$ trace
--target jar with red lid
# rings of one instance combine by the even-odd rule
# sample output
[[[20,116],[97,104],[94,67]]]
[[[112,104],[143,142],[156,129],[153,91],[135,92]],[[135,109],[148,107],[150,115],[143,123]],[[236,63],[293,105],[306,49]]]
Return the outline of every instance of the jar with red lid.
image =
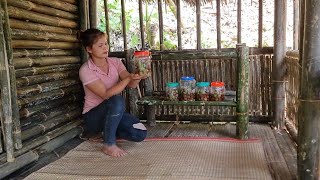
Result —
[[[220,82],[218,81],[216,82],[211,82],[211,86],[209,96],[209,100],[212,101],[224,101],[225,93],[225,86],[224,82]]]
[[[135,68],[138,74],[142,76],[145,76],[150,77],[151,75],[151,59],[150,52],[148,51],[138,51],[134,52],[134,62]]]

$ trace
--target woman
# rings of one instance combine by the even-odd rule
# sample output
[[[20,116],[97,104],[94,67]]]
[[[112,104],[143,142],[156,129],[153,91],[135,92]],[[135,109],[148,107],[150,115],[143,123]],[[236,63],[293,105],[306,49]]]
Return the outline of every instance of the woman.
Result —
[[[138,142],[144,140],[147,134],[146,128],[139,120],[139,119],[125,112],[125,104],[123,98],[119,95],[126,87],[135,88],[143,77],[142,77],[137,74],[130,74],[122,63],[120,59],[108,57],[108,47],[106,34],[97,29],[90,29],[79,33],[78,38],[89,54],[90,58],[81,67],[79,71],[79,75],[83,85],[85,94],[85,99],[83,112],[85,124],[89,134],[95,134],[102,131],[104,144],[102,150],[105,154],[116,157],[122,156],[127,153],[121,149],[116,145],[116,137],[122,138],[128,140]]]

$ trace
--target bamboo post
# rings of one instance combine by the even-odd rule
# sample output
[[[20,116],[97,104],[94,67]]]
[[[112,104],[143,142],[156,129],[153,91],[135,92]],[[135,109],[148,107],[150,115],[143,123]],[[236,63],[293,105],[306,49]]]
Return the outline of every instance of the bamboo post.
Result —
[[[90,24],[90,28],[97,28],[97,18],[98,20],[97,15],[97,0],[89,0],[89,10]]]
[[[304,45],[303,46],[304,39],[304,34],[305,26],[304,28],[305,16],[305,0],[300,0],[300,9],[299,13],[300,11],[299,26],[300,26],[299,29],[299,63],[301,66],[302,62],[303,51]]]
[[[86,0],[81,0],[79,3],[79,8],[80,24],[80,29],[81,31],[85,31],[88,27],[88,23],[89,23],[87,20],[89,15],[87,14],[87,10],[89,7],[87,5]],[[88,58],[88,55],[84,47],[82,45],[80,50],[81,56],[80,54],[81,61],[82,63],[86,62]]]
[[[197,35],[197,50],[201,50],[201,12],[200,8],[201,6],[200,4],[200,0],[196,0],[196,19]]]
[[[123,46],[125,51],[127,48],[127,40],[126,27],[126,23],[125,8],[125,4],[124,0],[121,0],[121,9],[122,25],[123,41],[124,45]]]
[[[140,29],[140,33],[142,48],[145,49],[145,39],[144,32],[145,32],[143,20],[143,7],[142,0],[139,0],[139,15]]]
[[[8,60],[9,73],[10,79],[11,100],[12,106],[11,105],[12,111],[13,131],[14,146],[17,150],[18,149],[22,148],[21,135],[20,123],[19,110],[17,103],[17,95],[16,82],[15,69],[13,63],[13,50],[11,44],[11,35],[10,31],[9,18],[7,8],[7,2],[8,1],[4,0],[1,2],[3,3],[4,15],[4,23],[3,25],[6,48]]]
[[[273,72],[272,76],[273,90],[273,108],[274,126],[279,129],[284,127],[284,118],[285,96],[285,74],[286,70],[284,61],[285,57],[286,49],[286,24],[287,4],[287,0],[276,0],[275,3],[274,37],[274,59],[272,65]]]
[[[104,0],[104,4],[105,16],[106,32],[107,36],[108,36],[107,41],[110,46],[110,31],[109,22],[109,18],[108,11],[109,13],[108,6],[108,0]],[[110,47],[109,45],[109,49],[110,51]],[[145,32],[143,31],[142,31],[140,32]]]
[[[319,170],[320,162],[319,150],[320,132],[320,125],[319,121],[320,113],[320,85],[319,81],[320,77],[320,36],[320,1],[316,0],[305,1],[304,28],[305,32],[304,34],[302,68],[300,82],[301,80],[301,91],[299,95],[300,105],[298,112],[299,121],[298,124],[298,179],[303,179],[308,180],[320,178]]]
[[[241,43],[241,15],[242,9],[241,4],[241,0],[238,0],[237,9],[237,42],[238,44]]]
[[[217,25],[216,23],[217,29],[217,48],[220,52],[221,50],[221,10],[220,6],[221,0],[216,0],[216,10],[217,14],[216,18],[218,19],[216,19]]]
[[[136,116],[138,116],[138,108],[136,104],[136,102],[139,98],[138,95],[138,91],[139,83],[137,88],[129,88],[128,92],[129,98],[128,96],[129,102],[129,107],[130,113]],[[133,57],[134,50],[130,49],[126,50],[126,62],[128,69],[129,72],[131,73],[135,72],[135,68],[134,64]]]
[[[2,125],[3,127],[4,125],[4,137],[7,157],[7,161],[12,163],[15,159],[13,154],[14,150],[14,144],[12,134],[13,127],[12,112],[11,91],[10,82],[9,67],[5,41],[3,25],[4,14],[1,11],[0,22],[0,68],[1,78],[0,82],[1,90],[1,102],[3,110],[3,117],[4,121]],[[3,1],[1,1],[0,6],[0,10],[3,10]]]
[[[237,100],[237,108],[236,106],[237,114],[237,123],[236,130],[237,136],[241,139],[248,139],[248,121],[249,123],[248,116],[249,118],[248,114],[249,106],[248,108],[249,100],[249,48],[244,44],[238,44],[237,47],[238,57],[237,68],[238,66],[237,85],[237,92],[236,96]]]
[[[1,95],[0,98],[0,155],[3,151],[3,142],[2,135],[4,131],[4,126],[3,128],[4,121],[4,117],[2,105]],[[0,78],[2,81],[2,77],[0,72]],[[0,86],[1,88],[1,84]]]
[[[263,41],[263,32],[262,34],[263,30],[263,0],[259,0],[259,20],[258,35],[258,47],[261,48],[262,48],[263,44],[262,39]]]
[[[176,10],[177,16],[176,14],[177,18],[177,29],[178,45],[178,50],[182,50],[182,39],[181,35],[182,37],[181,26],[181,13],[180,0],[176,0]]]
[[[164,49],[163,38],[163,20],[162,5],[162,0],[158,0],[158,14],[159,18],[158,16],[159,20],[159,36],[160,46],[160,50],[163,50]]]
[[[299,13],[299,0],[293,0],[293,11],[294,15],[293,22],[294,26],[293,24],[293,50],[298,50],[299,42],[299,18],[300,20]]]

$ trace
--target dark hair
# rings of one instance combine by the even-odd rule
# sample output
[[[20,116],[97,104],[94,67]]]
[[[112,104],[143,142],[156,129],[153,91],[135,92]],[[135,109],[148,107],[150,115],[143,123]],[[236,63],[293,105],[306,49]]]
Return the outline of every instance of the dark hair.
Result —
[[[84,47],[92,47],[92,46],[98,38],[99,38],[104,35],[106,35],[105,33],[97,29],[91,28],[92,29],[88,29],[85,31],[80,31],[77,33],[77,37],[78,39]]]

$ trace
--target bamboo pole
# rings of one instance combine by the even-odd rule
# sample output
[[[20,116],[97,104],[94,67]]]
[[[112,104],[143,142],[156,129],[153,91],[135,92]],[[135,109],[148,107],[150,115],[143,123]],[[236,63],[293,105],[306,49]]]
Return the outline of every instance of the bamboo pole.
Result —
[[[59,17],[73,20],[77,20],[78,18],[79,17],[75,14],[70,13],[65,11],[60,10],[46,6],[36,4],[29,1],[23,0],[7,0],[8,4],[9,5],[27,10],[32,11],[33,11],[44,14]]]
[[[262,34],[263,30],[263,0],[259,0],[259,20],[258,35],[258,47],[261,48],[262,48],[263,44],[262,39],[263,41],[263,32]]]
[[[78,7],[76,5],[70,4],[66,2],[63,2],[59,0],[52,0],[48,1],[38,0],[28,0],[30,1],[38,4],[47,6],[58,9],[69,12],[77,14],[78,12]]]
[[[38,160],[39,156],[36,152],[32,151],[29,151],[22,155],[17,157],[15,161],[13,162],[8,162],[4,164],[1,164],[0,167],[1,172],[0,175],[0,179],[2,179],[19,169],[26,166],[27,165],[37,160]]]
[[[298,110],[298,120],[299,118],[298,127],[298,179],[304,179],[308,180],[320,178],[319,170],[320,155],[319,157],[320,147],[319,140],[320,142],[320,125],[319,121],[320,113],[320,86],[319,82],[320,76],[320,34],[320,1],[314,0],[305,1],[304,26],[304,31],[302,67],[300,82],[302,87],[299,94],[300,106]]]
[[[140,33],[142,48],[145,49],[145,38],[144,34],[145,30],[143,20],[143,7],[142,0],[138,0],[139,6],[139,15],[140,29]]]
[[[42,24],[29,22],[14,19],[10,19],[10,27],[12,28],[30,30],[44,32],[50,32],[55,33],[75,35],[76,34],[76,30],[72,30],[74,29],[60,27],[50,26]]]
[[[89,20],[90,24],[90,28],[97,28],[97,23],[98,19],[97,14],[97,0],[89,0],[89,14],[90,22]]]
[[[138,89],[136,88],[129,88],[128,92],[129,108],[130,113],[136,116],[140,115],[139,114],[137,105],[136,104],[136,100],[137,102],[139,98],[138,95]],[[134,50],[130,49],[129,49],[127,50],[126,51],[127,54],[126,63],[129,73],[130,71],[131,73],[136,71],[134,64],[133,57]],[[138,86],[139,88],[139,83]]]
[[[74,78],[78,78],[78,72],[72,71],[69,71],[65,72],[61,72],[51,73],[43,75],[38,75],[25,77],[19,78],[16,80],[17,88],[20,88],[24,86],[28,86],[36,84],[38,84],[50,81],[55,81],[70,78],[68,79]]]
[[[127,38],[126,27],[126,23],[125,8],[125,4],[124,0],[121,0],[121,11],[122,25],[122,29],[123,41],[124,45],[123,43],[124,50],[127,50]]]
[[[44,103],[46,103],[50,101],[62,98],[68,96],[72,93],[77,94],[75,93],[80,93],[81,88],[80,84],[75,84],[77,85],[68,86],[56,89],[29,97],[20,98],[18,101],[18,105],[20,109],[41,104]]]
[[[201,50],[201,12],[200,8],[201,8],[200,0],[196,0],[196,19],[197,35],[197,50]]]
[[[58,72],[62,72],[74,70],[78,70],[80,67],[80,65],[78,64],[67,64],[65,65],[57,65],[41,67],[36,67],[21,69],[16,70],[16,76],[17,78],[26,76],[30,76],[42,74],[53,73]]]
[[[159,38],[160,46],[160,50],[164,50],[163,37],[163,20],[162,5],[162,0],[158,0],[158,14],[159,18],[158,16],[159,20],[158,18],[159,22]]]
[[[80,119],[75,119],[65,125],[55,129],[49,132],[42,136],[36,138],[24,143],[23,146],[23,148],[16,151],[14,153],[15,156],[19,156],[51,140],[61,135],[78,126],[82,123],[82,120]],[[3,161],[4,157],[5,157],[6,153],[4,153],[0,155],[0,161]]]
[[[106,32],[107,36],[108,36],[107,41],[110,46],[110,31],[109,22],[109,18],[108,11],[109,13],[108,6],[108,0],[104,0],[104,4],[105,16]],[[109,49],[110,51],[110,47],[109,45]],[[140,31],[143,32],[145,31]],[[140,1],[139,2],[140,4]],[[141,22],[140,23],[141,25]]]
[[[220,59],[229,58],[235,58],[237,57],[237,53],[235,51],[231,52],[233,51],[229,52],[185,52],[181,53],[177,52],[169,52],[161,54],[153,54],[152,56],[152,60],[161,60],[165,61],[174,60],[184,60],[201,59],[215,59],[222,58]]]
[[[24,130],[34,126],[40,123],[42,123],[60,115],[68,113],[78,108],[81,108],[78,102],[75,102],[71,104],[70,103],[59,106],[48,110],[36,113],[31,116],[27,118],[21,119],[21,129]]]
[[[60,50],[56,49],[40,50],[35,50],[19,49],[15,49],[13,53],[13,58],[30,57],[50,56],[79,56],[79,52],[76,50]]]
[[[23,40],[13,40],[12,43],[12,48],[16,48],[23,49],[21,48],[34,49],[75,49],[79,48],[79,43],[65,42],[59,42],[41,41]]]
[[[79,3],[79,7],[80,23],[80,29],[81,31],[85,31],[88,27],[89,26],[88,17],[87,9],[90,8],[87,5],[87,0],[81,0]],[[88,57],[88,55],[84,47],[82,45],[80,49],[80,54],[81,62],[83,63],[87,61]]]
[[[299,45],[299,18],[300,20],[299,13],[299,0],[293,0],[293,11],[294,15],[293,22],[293,50],[297,50]]]
[[[299,29],[299,64],[302,65],[303,54],[303,50],[304,44],[303,46],[304,38],[304,33],[305,29],[303,28],[305,28],[304,24],[305,20],[305,0],[300,0],[300,9],[299,13],[300,11],[299,26],[300,26]],[[301,93],[301,90],[300,91]]]
[[[40,112],[48,110],[58,106],[60,106],[66,103],[69,103],[77,101],[78,99],[79,98],[74,95],[70,95],[70,96],[64,98],[51,101],[45,104],[42,104],[26,108],[22,108],[20,111],[20,116],[21,118],[25,118],[29,117],[34,114]]]
[[[7,155],[7,161],[9,162],[13,162],[15,158],[13,154],[14,150],[14,144],[12,135],[13,127],[12,111],[11,92],[10,78],[9,71],[9,67],[7,54],[6,47],[3,25],[4,13],[0,13],[0,65],[1,81],[0,79],[1,91],[1,102],[3,110],[4,122],[3,121],[2,125],[4,128],[4,138]],[[1,1],[0,6],[0,10],[3,10],[3,1]]]
[[[19,29],[11,29],[12,39],[17,40],[35,40],[42,41],[40,40],[48,41],[52,41],[69,42],[78,42],[78,41],[75,35],[70,35],[53,33],[36,31],[23,30]]]
[[[177,16],[176,14],[177,18],[177,29],[178,45],[178,50],[182,50],[182,39],[181,24],[181,9],[180,0],[176,0],[176,10]]]
[[[4,125],[3,127],[4,121],[4,117],[2,105],[1,95],[0,98],[0,154],[2,153],[4,149],[3,148],[3,142],[4,144],[2,137],[2,133],[3,135],[5,131],[4,130]],[[2,81],[2,77],[1,74],[3,73],[0,73],[0,78]],[[1,88],[1,84],[0,86]]]
[[[221,10],[220,6],[221,0],[216,0],[216,10],[217,14],[216,18],[218,19],[216,19],[217,25],[216,23],[217,31],[217,48],[220,52],[221,50]]]
[[[23,141],[28,139],[32,137],[43,133],[50,129],[51,129],[61,124],[71,120],[81,115],[81,108],[74,110],[69,113],[58,116],[47,121],[41,124],[39,124],[28,129],[22,132],[22,139]]]
[[[236,133],[237,131],[237,136],[241,139],[248,139],[248,125],[249,119],[248,121],[249,99],[249,48],[244,44],[239,44],[237,45],[238,57],[238,61],[237,68],[238,66],[237,85],[237,108],[236,106],[237,112],[237,127]]]
[[[13,63],[16,69],[31,67],[40,66],[58,65],[61,64],[75,64],[80,63],[80,57],[76,56],[61,56],[57,57],[57,56],[55,57],[37,57],[33,58],[29,57],[21,58],[14,58],[14,59]]]
[[[241,15],[242,9],[241,0],[238,0],[237,7],[237,42],[238,44],[241,43]]]
[[[47,25],[55,26],[60,27],[72,28],[76,28],[78,27],[78,23],[75,21],[47,15],[35,12],[30,11],[23,9],[10,6],[8,6],[8,11],[10,18],[15,18],[19,19],[26,20]]]
[[[3,0],[2,3],[3,3],[4,15],[4,23],[3,25],[6,44],[7,56],[8,57],[9,69],[11,93],[12,112],[13,130],[14,147],[19,150],[22,146],[21,137],[20,120],[19,115],[19,110],[17,104],[17,96],[16,81],[15,70],[13,64],[13,52],[11,43],[12,39],[11,33],[10,32],[9,17],[8,13],[7,0]]]
[[[273,72],[272,76],[273,90],[273,108],[274,126],[279,129],[284,128],[284,118],[285,96],[285,79],[284,79],[286,69],[284,62],[286,50],[286,24],[287,4],[287,0],[276,0],[275,3],[275,12],[274,19],[275,17],[274,26],[274,59],[272,65]]]
[[[78,5],[79,1],[78,3],[78,0],[59,0],[65,2],[66,2],[70,4]]]
[[[18,89],[17,93],[19,98],[23,97],[27,97],[41,93],[47,92],[65,87],[67,87],[79,84],[80,83],[78,79],[64,79],[62,80],[50,82],[47,82],[40,84],[33,85]],[[40,94],[39,96],[41,96]]]

